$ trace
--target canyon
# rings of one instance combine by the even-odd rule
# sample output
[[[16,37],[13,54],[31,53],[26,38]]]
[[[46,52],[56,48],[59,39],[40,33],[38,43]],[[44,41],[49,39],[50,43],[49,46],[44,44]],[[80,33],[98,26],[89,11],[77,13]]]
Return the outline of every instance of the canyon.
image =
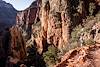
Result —
[[[0,67],[28,67],[32,66],[37,67],[99,67],[100,60],[99,56],[100,50],[100,1],[98,0],[87,0],[89,1],[83,0],[36,0],[26,9],[22,11],[18,11],[15,17],[16,19],[16,24],[10,27],[11,28],[8,27],[0,33],[0,53],[2,53],[2,55],[0,55]],[[56,53],[52,54],[56,49],[58,50]],[[57,56],[58,60],[56,61],[55,59]],[[56,62],[58,63],[51,63],[52,61]],[[49,46],[55,46],[50,48],[49,47]],[[57,54],[55,57],[54,55],[57,53]],[[54,48],[55,50],[51,49]],[[50,49],[51,53],[49,51]],[[61,54],[61,55],[58,54],[62,53]]]

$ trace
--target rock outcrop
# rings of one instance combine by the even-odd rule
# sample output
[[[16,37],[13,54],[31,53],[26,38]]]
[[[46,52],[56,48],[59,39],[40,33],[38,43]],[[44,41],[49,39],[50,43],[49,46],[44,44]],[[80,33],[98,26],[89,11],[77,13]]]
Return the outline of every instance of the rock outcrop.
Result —
[[[24,60],[26,57],[26,46],[25,41],[22,36],[22,34],[18,27],[15,26],[13,27],[9,30],[9,28],[7,28],[0,33],[0,55],[1,53],[0,58],[0,66],[2,67],[6,67],[4,66],[9,67],[14,67],[14,65],[15,65],[19,62]]]
[[[22,35],[22,33],[18,27],[17,26],[13,26],[10,30],[11,37],[9,38],[11,38],[10,41],[11,39],[10,46],[10,51],[12,55],[13,58],[17,58],[17,59],[21,60],[25,59],[26,55],[26,44],[24,39]]]
[[[80,48],[77,48],[68,52],[61,58],[61,62],[54,66],[55,67],[99,67],[100,65],[100,57],[99,59],[100,51],[100,44],[99,44],[92,46],[88,46]]]
[[[65,12],[67,12],[66,7],[67,9],[67,1],[63,1],[63,0],[61,2],[57,0],[53,1],[53,0],[52,1],[48,1],[42,0],[42,2],[40,10],[40,17],[39,15],[41,25],[41,29],[40,34],[37,34],[41,37],[38,37],[42,40],[42,44],[40,41],[35,41],[37,42],[35,43],[40,42],[39,45],[41,49],[40,48],[41,52],[45,49],[47,48],[43,48],[49,44],[54,45],[56,46],[54,47],[59,47],[59,49],[60,49],[65,46],[68,44],[69,34],[70,19],[68,13]],[[61,43],[65,43],[66,45],[65,45]],[[60,8],[63,7],[65,8]]]
[[[24,60],[25,59],[27,55],[26,54],[26,44],[24,38],[22,37],[22,33],[17,26],[13,26],[9,31],[9,28],[8,28],[4,30],[0,33],[0,54],[1,52],[0,59],[0,66],[2,67],[6,67],[4,66],[9,67],[14,67],[14,65],[15,65],[19,62]]]
[[[19,27],[22,31],[23,32],[23,36],[24,36],[26,40],[29,40],[31,36],[31,31],[32,33],[31,29],[32,31],[32,24],[33,24],[36,17],[37,10],[38,6],[37,7],[37,2],[35,2],[37,1],[33,2],[31,6],[25,10],[18,12],[16,18],[16,25],[19,26]]]

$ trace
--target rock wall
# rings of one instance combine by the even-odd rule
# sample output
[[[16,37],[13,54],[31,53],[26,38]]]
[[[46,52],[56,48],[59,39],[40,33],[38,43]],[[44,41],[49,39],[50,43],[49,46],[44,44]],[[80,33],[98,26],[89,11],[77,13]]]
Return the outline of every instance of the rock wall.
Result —
[[[69,34],[70,19],[69,15],[67,15],[69,14],[65,12],[67,12],[66,7],[67,9],[67,2],[63,0],[58,0],[60,1],[56,0],[55,1],[51,0],[53,1],[48,1],[42,0],[42,2],[40,10],[40,15],[41,29],[42,35],[40,34],[41,37],[43,37],[43,40],[44,38],[46,42],[44,43],[48,43],[47,44],[43,44],[43,46],[47,46],[45,45],[49,44],[54,45],[56,46],[54,47],[58,47],[60,49],[68,44]],[[64,43],[66,44],[62,44],[62,42]],[[60,8],[63,7],[65,8]]]
[[[83,20],[84,19],[89,15],[89,6],[90,8],[89,4],[92,3],[94,3],[96,7],[94,10],[94,12],[96,11],[97,7],[98,4],[95,3],[97,2],[93,0],[89,0],[88,2],[84,0],[74,1],[66,0],[68,1],[62,0],[42,0],[40,11],[40,16],[39,16],[41,24],[41,28],[42,36],[40,33],[40,35],[43,39],[47,39],[45,40],[47,44],[55,45],[55,47],[58,47],[60,49],[65,48],[68,44],[69,46],[70,39],[71,29],[76,28],[74,27],[80,24],[84,23]],[[43,46],[46,46],[44,43]]]
[[[69,44],[70,38],[71,29],[78,25],[78,24],[82,24],[84,22],[82,21],[89,13],[89,3],[92,2],[96,3],[98,1],[94,2],[96,1],[92,0],[87,2],[85,0],[75,1],[76,2],[72,1],[66,0],[68,1],[62,0],[38,0],[34,2],[33,2],[31,6],[25,10],[18,13],[17,16],[17,25],[19,26],[23,33],[23,35],[28,43],[28,45],[29,46],[30,44],[29,43],[34,44],[33,42],[35,41],[36,43],[35,45],[37,46],[39,52],[41,53],[46,49],[48,45],[54,45],[54,46],[59,48],[60,49],[65,48],[65,46]],[[94,4],[96,5],[98,4]],[[88,5],[85,5],[86,4]]]
[[[23,38],[21,30],[16,26],[13,26],[11,29],[7,28],[0,33],[0,54],[1,52],[0,59],[0,66],[3,67],[14,67],[15,64],[16,66],[18,62],[23,61],[26,57],[26,44],[24,38]]]
[[[38,6],[37,7],[37,2],[35,2],[37,1],[33,2],[31,6],[25,10],[18,12],[16,18],[16,25],[19,26],[19,27],[22,31],[24,33],[22,33],[26,40],[29,40],[31,38],[31,34],[32,30],[31,32],[32,28],[32,24],[33,24],[36,17],[37,10]]]
[[[17,59],[21,60],[25,59],[26,55],[26,44],[24,39],[22,35],[22,33],[18,27],[16,26],[15,26],[11,28],[10,31],[11,36],[10,39],[11,37],[10,48],[10,53],[11,53],[13,58],[17,58]]]

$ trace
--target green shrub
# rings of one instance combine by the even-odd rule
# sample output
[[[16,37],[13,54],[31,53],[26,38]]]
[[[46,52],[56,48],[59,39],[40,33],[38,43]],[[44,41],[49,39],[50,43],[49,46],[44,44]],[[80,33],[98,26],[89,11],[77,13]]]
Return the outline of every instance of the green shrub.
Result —
[[[82,32],[81,33],[82,26],[78,25],[80,26],[75,27],[71,33],[71,42],[77,42],[79,38],[79,36]]]
[[[95,43],[96,42],[92,39],[88,39],[90,40],[85,41],[85,45],[94,45]]]
[[[47,51],[44,53],[43,54],[44,61],[46,62],[47,66],[51,67],[49,66],[54,65],[55,65],[58,60],[58,54],[57,56],[58,52],[59,52],[57,48],[52,45],[48,47],[48,51]]]
[[[89,3],[89,9],[90,15],[93,15],[94,11],[95,7],[96,9],[95,3]]]
[[[79,13],[83,13],[82,12],[83,1],[80,0],[79,3],[78,8],[77,6],[77,10]]]

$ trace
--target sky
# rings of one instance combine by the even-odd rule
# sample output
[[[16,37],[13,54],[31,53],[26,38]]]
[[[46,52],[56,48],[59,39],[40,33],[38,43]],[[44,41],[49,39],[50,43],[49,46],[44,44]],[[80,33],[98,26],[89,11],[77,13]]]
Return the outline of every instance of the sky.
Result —
[[[6,1],[8,3],[9,3],[13,5],[15,9],[19,10],[23,10],[30,6],[33,1],[36,1],[34,0],[3,0]]]

